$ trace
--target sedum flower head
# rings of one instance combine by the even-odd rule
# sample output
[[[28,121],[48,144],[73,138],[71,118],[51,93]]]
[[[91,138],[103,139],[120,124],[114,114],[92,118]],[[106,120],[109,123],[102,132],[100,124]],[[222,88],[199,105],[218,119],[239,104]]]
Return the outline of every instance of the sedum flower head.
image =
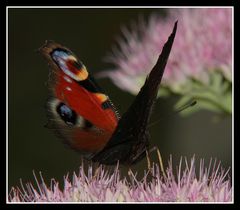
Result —
[[[38,188],[36,190],[30,182],[24,186],[21,182],[21,189],[13,187],[8,198],[10,202],[232,202],[232,194],[231,181],[228,175],[228,171],[224,172],[219,163],[210,161],[209,167],[205,167],[202,159],[200,163],[199,175],[195,173],[196,166],[194,156],[189,164],[185,158],[185,165],[181,159],[176,172],[174,172],[171,159],[165,175],[162,174],[158,165],[154,163],[151,169],[151,175],[147,174],[138,181],[137,174],[129,173],[128,177],[121,178],[120,174],[120,170],[118,166],[115,167],[114,172],[110,173],[104,167],[100,166],[98,173],[94,174],[93,167],[89,167],[86,174],[81,166],[79,175],[73,174],[71,181],[68,176],[64,176],[64,189],[60,190],[58,182],[52,180],[51,186],[47,186],[44,181],[40,173],[41,180],[40,182],[36,179]]]
[[[172,25],[178,19],[178,29],[171,53],[167,64],[159,94],[164,95],[177,94],[181,96],[187,96],[177,105],[181,105],[192,99],[198,99],[199,103],[198,107],[222,113],[231,113],[231,94],[232,60],[232,8],[197,8],[193,9],[169,9],[166,19],[153,13],[146,24],[142,19],[129,30],[125,28],[123,30],[123,38],[118,41],[119,47],[113,48],[113,52],[105,59],[116,66],[112,70],[103,72],[99,75],[109,77],[120,88],[133,94],[137,94],[144,82],[147,75],[154,65],[169,34],[170,34]],[[225,98],[225,100],[219,100],[219,98]]]

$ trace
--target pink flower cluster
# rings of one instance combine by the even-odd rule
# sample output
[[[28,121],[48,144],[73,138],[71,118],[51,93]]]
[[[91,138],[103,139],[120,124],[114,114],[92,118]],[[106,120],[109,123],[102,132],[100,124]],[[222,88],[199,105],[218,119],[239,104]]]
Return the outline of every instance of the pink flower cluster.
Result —
[[[211,161],[208,167],[204,167],[204,161],[200,160],[200,168],[198,176],[195,170],[196,165],[194,156],[190,163],[181,159],[176,174],[173,170],[171,157],[165,176],[161,173],[158,164],[153,164],[151,175],[147,174],[140,180],[137,179],[137,175],[132,172],[126,177],[121,178],[120,174],[120,170],[118,166],[115,167],[114,172],[110,173],[102,165],[96,175],[91,166],[89,168],[86,175],[82,166],[78,176],[74,173],[71,182],[68,176],[64,177],[64,189],[60,191],[58,182],[53,180],[50,187],[46,186],[41,175],[41,182],[37,181],[38,189],[35,189],[31,183],[27,183],[25,187],[21,182],[21,188],[12,188],[9,197],[9,202],[97,202],[181,202],[232,202],[232,194],[231,179],[228,174],[229,169],[225,172],[217,161]],[[186,166],[183,167],[184,161]]]
[[[147,73],[152,69],[171,30],[173,23],[178,19],[178,30],[164,75],[162,84],[166,86],[176,93],[181,92],[181,85],[185,83],[190,77],[206,83],[208,82],[208,72],[219,69],[228,80],[231,81],[232,59],[232,8],[182,8],[180,9],[169,9],[168,14],[166,18],[156,15],[152,15],[147,23],[141,21],[130,30],[123,28],[123,38],[119,42],[119,47],[113,48],[113,52],[105,59],[116,66],[114,69],[100,73],[104,76],[110,77],[116,85],[122,89],[134,94],[138,93],[145,79]]]

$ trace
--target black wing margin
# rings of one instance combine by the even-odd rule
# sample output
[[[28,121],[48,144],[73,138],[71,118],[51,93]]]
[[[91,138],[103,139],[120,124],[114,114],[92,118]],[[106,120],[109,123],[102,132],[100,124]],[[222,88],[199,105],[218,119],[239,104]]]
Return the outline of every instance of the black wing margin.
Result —
[[[142,127],[146,127],[149,121],[150,116],[151,114],[152,108],[157,96],[158,90],[167,62],[172,46],[175,36],[177,28],[177,21],[174,26],[172,34],[169,37],[167,42],[166,42],[158,59],[157,62],[146,79],[145,83],[138,94],[133,102],[130,107],[121,119],[121,121],[125,121],[121,126],[123,130],[129,130],[129,128],[133,128],[137,130]]]
[[[118,161],[121,163],[131,163],[136,161],[139,157],[143,155],[148,148],[149,142],[149,134],[147,128],[151,114],[153,106],[157,96],[158,90],[165,68],[172,47],[176,32],[177,28],[177,21],[176,21],[172,32],[164,46],[160,55],[155,65],[146,79],[145,83],[141,89],[133,102],[127,111],[122,117],[119,121],[118,125],[116,129],[111,138],[103,150],[93,157],[93,161],[97,161],[106,164],[113,164]]]

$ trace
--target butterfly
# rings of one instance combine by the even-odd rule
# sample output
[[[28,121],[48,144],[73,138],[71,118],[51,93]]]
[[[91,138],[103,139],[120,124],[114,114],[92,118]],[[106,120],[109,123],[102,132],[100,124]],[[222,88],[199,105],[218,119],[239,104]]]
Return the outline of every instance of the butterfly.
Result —
[[[134,164],[143,158],[148,150],[150,145],[149,141],[150,137],[148,129],[149,120],[151,115],[153,106],[156,99],[158,90],[164,71],[174,40],[177,28],[177,22],[176,20],[171,34],[163,47],[162,51],[155,65],[147,77],[144,84],[127,111],[120,117],[115,107],[109,98],[95,80],[84,65],[71,50],[53,41],[47,41],[43,46],[39,48],[39,52],[46,58],[50,67],[50,71],[48,83],[49,97],[46,104],[48,121],[47,127],[53,129],[58,136],[71,148],[81,153],[86,159],[103,164],[112,165],[118,163],[128,165]]]

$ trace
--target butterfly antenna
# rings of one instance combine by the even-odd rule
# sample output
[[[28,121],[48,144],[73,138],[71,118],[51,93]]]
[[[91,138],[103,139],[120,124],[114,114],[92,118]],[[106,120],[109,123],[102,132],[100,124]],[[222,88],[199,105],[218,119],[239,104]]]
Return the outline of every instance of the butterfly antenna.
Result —
[[[188,103],[179,108],[175,113],[178,113],[186,109],[195,105],[196,105],[197,101],[192,101]]]
[[[192,101],[188,103],[179,108],[178,110],[174,111],[174,114],[176,114],[183,111],[184,110],[195,105],[196,105],[197,101]],[[161,121],[163,119],[158,119],[160,120],[156,120],[156,121],[149,124],[148,127],[149,128],[155,125]]]

